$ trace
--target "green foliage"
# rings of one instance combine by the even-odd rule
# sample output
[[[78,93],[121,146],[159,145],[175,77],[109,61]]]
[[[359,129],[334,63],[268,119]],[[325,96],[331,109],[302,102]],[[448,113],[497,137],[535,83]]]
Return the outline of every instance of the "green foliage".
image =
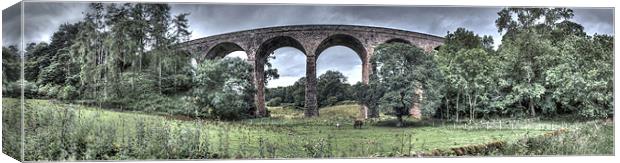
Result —
[[[329,70],[318,77],[317,85],[318,93],[317,95],[319,107],[330,106],[335,104],[336,102],[346,100],[348,92],[350,86],[346,82],[346,78],[341,72]]]
[[[442,74],[445,87],[443,91],[442,109],[437,110],[440,115],[435,115],[445,119],[452,119],[459,120],[459,116],[463,114],[468,115],[470,119],[476,118],[476,113],[483,113],[483,115],[490,113],[494,113],[493,109],[495,100],[502,95],[498,93],[498,84],[504,81],[498,76],[502,74],[497,65],[498,60],[492,47],[492,39],[488,36],[480,36],[463,28],[458,28],[454,33],[449,32],[446,38],[446,42],[435,54],[435,59]],[[466,113],[462,106],[468,106],[468,110]]]
[[[267,88],[266,91],[266,97],[265,97],[267,101],[270,101],[275,98],[279,98],[281,99],[281,103],[285,104],[289,104],[293,105],[297,107],[304,107],[305,99],[305,84],[306,80],[305,77],[303,77],[299,79],[291,86],[272,88]]]
[[[188,55],[184,52],[168,48],[173,45],[189,38],[187,19],[187,14],[181,14],[171,19],[169,6],[164,4],[136,4],[126,3],[121,5],[113,4],[92,3],[90,4],[74,43],[69,50],[72,57],[81,66],[77,72],[81,81],[81,90],[94,99],[122,99],[127,95],[120,84],[125,82],[124,73],[131,73],[156,74],[156,82],[157,93],[175,94],[189,91],[191,87],[191,68]],[[172,34],[167,33],[170,28]]]
[[[21,101],[16,99],[9,99],[3,98],[2,103],[2,153],[3,153],[17,160],[23,161],[23,158],[21,156],[22,145],[23,139],[21,139],[22,131],[22,120],[21,113],[22,115]],[[3,92],[3,95],[8,95]],[[2,88],[5,89],[5,87]]]
[[[492,40],[485,36],[481,37],[460,27],[453,33],[448,33],[444,45],[440,47],[436,54],[436,60],[443,76],[442,80],[446,83],[440,108],[435,116],[447,119],[459,119],[459,115],[468,115],[470,120],[481,117],[498,116],[522,116],[526,114],[552,116],[560,114],[578,114],[583,118],[594,118],[607,117],[613,113],[612,96],[610,92],[613,88],[610,83],[611,79],[612,51],[611,36],[587,36],[580,25],[569,20],[573,17],[572,10],[563,8],[507,8],[500,11],[496,24],[500,32],[504,32],[501,45],[496,51],[491,47]],[[602,63],[595,67],[593,63]],[[469,108],[467,113],[463,108]]]
[[[2,93],[3,97],[12,97],[14,98],[21,97],[21,87],[18,81],[15,82],[3,83],[2,88]]]
[[[415,156],[422,153],[429,153],[435,149],[444,151],[459,147],[465,148],[491,142],[504,141],[508,144],[491,155],[526,155],[543,153],[547,155],[564,154],[586,154],[609,155],[613,154],[613,126],[609,123],[605,124],[589,121],[583,122],[545,121],[530,119],[504,119],[467,124],[457,123],[442,123],[435,121],[415,121],[407,120],[407,129],[382,125],[393,121],[393,117],[379,122],[368,122],[367,129],[353,129],[351,118],[358,114],[359,105],[344,105],[324,108],[320,110],[323,117],[303,118],[303,111],[279,108],[270,109],[277,119],[271,118],[251,119],[233,122],[224,122],[211,120],[183,119],[179,116],[161,115],[161,116],[127,112],[109,111],[94,107],[57,103],[44,100],[26,100],[25,119],[26,140],[24,148],[27,161],[55,160],[59,161],[92,160],[181,159],[255,159],[259,158],[344,157]],[[3,139],[18,140],[20,131],[19,125],[19,107],[10,107],[21,105],[17,99],[3,99]],[[565,128],[570,132],[545,140],[522,141],[522,139],[535,139],[559,128]],[[3,141],[3,150],[20,151],[11,145],[19,145],[18,141]],[[335,128],[334,123],[341,123],[341,128]],[[525,146],[530,152],[522,152]],[[513,143],[518,148],[511,148]]]
[[[545,86],[549,89],[549,93],[548,97],[552,106],[560,109],[559,112],[576,112],[586,118],[598,118],[611,116],[613,113],[613,90],[613,70],[613,56],[612,47],[610,43],[613,38],[609,36],[596,35],[593,37],[584,37],[574,36],[559,43],[561,49],[558,55],[550,59],[557,64],[548,69],[544,72],[545,76]]]
[[[584,118],[607,117],[611,112],[612,105],[610,101],[613,96],[609,92],[613,89],[609,84],[612,80],[610,68],[612,64],[611,37],[607,36],[586,36],[581,25],[568,21],[573,15],[570,9],[557,8],[553,9],[528,10],[520,9],[502,9],[498,22],[511,18],[505,13],[521,13],[519,21],[508,24],[513,24],[506,27],[506,23],[497,23],[500,30],[506,29],[507,33],[502,40],[502,46],[498,49],[499,55],[502,59],[502,67],[506,84],[502,89],[508,90],[506,95],[500,105],[504,107],[525,109],[533,116],[537,111],[547,115],[567,113],[578,113]],[[599,45],[596,38],[603,41]],[[593,66],[593,62],[601,65]]]
[[[368,84],[364,84],[360,82],[358,82],[352,86],[353,94],[355,99],[361,104],[367,107],[368,107],[368,117],[372,118],[376,118],[379,117],[380,110],[378,104],[379,106],[379,101],[382,96],[384,95],[385,91],[386,90],[382,89],[380,84],[376,82],[371,82]]]
[[[20,66],[21,61],[19,51],[16,46],[11,46],[7,47],[3,47],[2,50],[2,81],[3,87],[5,83],[13,82],[19,80],[20,76],[21,69]]]
[[[578,129],[570,130],[565,133],[562,133],[556,136],[535,136],[522,139],[508,144],[500,150],[496,151],[493,155],[514,156],[551,155],[598,155],[602,153],[613,153],[614,148],[608,144],[613,144],[613,125],[608,122],[595,121],[593,122],[589,122],[582,125]]]
[[[252,66],[243,60],[238,58],[226,58],[218,60],[209,60],[200,64],[196,73],[196,83],[197,87],[194,90],[194,95],[197,100],[197,104],[204,113],[207,109],[211,109],[210,114],[220,119],[231,120],[248,118],[252,113],[254,107],[253,94],[255,90],[252,80]]]
[[[331,106],[339,102],[349,100],[356,100],[355,94],[357,90],[350,85],[351,84],[346,83],[346,78],[341,72],[329,70],[328,71],[320,75],[317,82],[317,86],[318,92],[317,97],[317,101],[320,107]],[[266,89],[266,99],[270,101],[275,98],[279,98],[281,101],[281,103],[291,103],[298,107],[304,107],[305,99],[305,91],[306,89],[305,84],[306,80],[304,76],[296,81],[293,85],[284,87],[270,88]]]
[[[282,98],[278,97],[273,97],[275,98],[271,98],[266,104],[268,106],[280,106],[282,102]]]
[[[391,110],[395,114],[402,123],[402,116],[409,116],[414,103],[421,103],[423,107],[422,113],[426,115],[432,115],[436,106],[432,105],[439,95],[432,89],[436,89],[440,75],[431,55],[426,54],[422,49],[411,45],[399,43],[382,44],[376,48],[375,53],[372,57],[371,62],[373,66],[373,71],[370,82],[374,89],[383,89],[382,96],[378,96],[379,102],[378,107],[383,110]]]
[[[22,89],[23,87],[23,92],[24,98],[30,99],[39,97],[40,95],[38,91],[38,87],[35,83],[27,81],[23,81],[19,80],[21,81],[16,81],[7,83],[3,85],[2,90],[3,96],[9,97],[18,98],[22,96]]]
[[[78,93],[76,88],[70,85],[65,85],[67,86],[63,87],[59,94],[59,96],[58,98],[65,100],[73,100],[78,98]]]

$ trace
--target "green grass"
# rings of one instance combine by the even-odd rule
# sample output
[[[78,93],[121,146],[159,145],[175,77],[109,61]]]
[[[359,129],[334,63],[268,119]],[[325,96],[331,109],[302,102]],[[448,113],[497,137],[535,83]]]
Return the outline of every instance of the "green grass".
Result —
[[[495,151],[494,155],[526,155],[532,153],[511,151],[528,151],[534,148],[523,149],[514,147],[525,139],[539,136],[564,127],[576,131],[588,123],[553,121],[547,121],[535,119],[501,119],[490,121],[479,121],[471,123],[446,123],[438,121],[418,121],[407,119],[408,126],[401,128],[394,127],[395,118],[383,115],[383,119],[368,120],[362,129],[354,129],[352,123],[359,113],[359,105],[343,105],[321,108],[319,118],[303,118],[303,111],[274,107],[270,108],[272,118],[261,118],[232,122],[226,122],[206,120],[180,120],[166,116],[137,112],[119,112],[84,106],[51,102],[46,100],[26,100],[26,130],[25,161],[42,160],[92,160],[109,159],[113,160],[154,159],[184,159],[279,158],[338,157],[363,157],[410,156],[433,151],[500,141],[510,142],[506,151]],[[16,108],[3,107],[4,119],[16,114]],[[3,99],[3,104],[17,103],[15,99]],[[610,154],[607,149],[601,146],[602,150],[593,153]],[[597,135],[614,138],[609,132]],[[340,128],[336,128],[336,123],[342,124]]]

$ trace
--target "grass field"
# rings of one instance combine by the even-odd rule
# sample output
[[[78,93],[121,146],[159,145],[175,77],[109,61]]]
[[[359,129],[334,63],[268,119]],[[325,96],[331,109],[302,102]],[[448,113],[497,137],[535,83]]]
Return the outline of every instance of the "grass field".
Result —
[[[598,147],[598,151],[556,152],[556,154],[613,154],[613,124],[591,121],[587,123],[537,120],[533,119],[502,119],[490,121],[479,121],[471,123],[446,123],[439,121],[421,121],[407,120],[407,127],[399,128],[394,127],[395,120],[387,116],[378,120],[368,120],[362,129],[354,129],[351,122],[357,116],[359,105],[342,105],[320,109],[320,118],[303,118],[303,111],[276,107],[270,108],[272,117],[230,122],[190,119],[181,117],[154,115],[135,112],[117,112],[91,107],[41,100],[27,100],[25,116],[25,160],[91,160],[110,159],[114,160],[153,159],[216,159],[249,158],[368,157],[391,157],[414,156],[425,153],[501,141],[508,142],[506,150],[493,151],[490,155],[512,155],[553,154],[553,152],[529,152],[532,145],[526,144],[535,141],[541,142],[546,140],[528,139],[540,137],[544,134],[564,128],[570,131],[579,131],[591,124],[602,126],[602,131],[587,131],[599,135],[591,137],[606,143],[611,139],[612,143]],[[15,156],[14,148],[7,146],[18,145],[19,139],[14,124],[19,122],[19,102],[15,99],[3,99],[3,146],[7,154]],[[592,146],[572,147],[580,150]],[[336,123],[342,124],[340,128],[336,128]],[[588,139],[581,143],[590,143]]]

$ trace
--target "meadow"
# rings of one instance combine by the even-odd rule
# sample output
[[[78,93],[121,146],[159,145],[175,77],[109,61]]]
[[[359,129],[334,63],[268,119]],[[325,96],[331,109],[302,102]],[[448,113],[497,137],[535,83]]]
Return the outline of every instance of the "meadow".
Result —
[[[613,123],[603,120],[580,122],[570,122],[557,119],[550,120],[534,119],[496,119],[487,121],[461,122],[448,122],[429,120],[417,120],[407,119],[406,127],[401,128],[393,127],[396,122],[395,118],[383,114],[381,119],[367,120],[361,129],[354,129],[351,122],[357,115],[359,106],[352,104],[321,108],[319,117],[311,118],[303,118],[303,111],[278,107],[270,108],[272,116],[268,118],[247,119],[240,121],[222,121],[193,119],[186,117],[148,114],[141,112],[122,112],[45,100],[25,100],[25,160],[115,160],[188,159],[252,159],[275,158],[354,158],[479,155],[613,155]],[[19,103],[17,99],[3,98],[3,148],[8,155],[16,154],[19,147],[19,117]],[[336,128],[337,123],[342,125]]]

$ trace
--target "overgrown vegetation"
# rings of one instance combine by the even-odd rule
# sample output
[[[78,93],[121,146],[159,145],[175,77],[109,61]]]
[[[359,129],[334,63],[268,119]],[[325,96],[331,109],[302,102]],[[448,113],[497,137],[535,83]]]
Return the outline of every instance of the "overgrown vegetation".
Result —
[[[200,64],[197,70],[196,81],[197,87],[194,92],[198,107],[196,114],[202,114],[213,115],[219,119],[228,120],[233,120],[244,119],[253,115],[256,110],[254,106],[254,94],[255,90],[252,77],[253,67],[244,60],[237,58],[228,58],[219,60],[211,60]]]
[[[591,144],[595,141],[607,142],[613,139],[608,122],[603,127],[598,120],[585,123],[570,123],[559,121],[506,119],[490,121],[480,121],[473,124],[459,123],[448,123],[440,121],[420,121],[407,119],[404,130],[384,122],[395,123],[395,117],[385,116],[383,121],[370,122],[361,129],[354,129],[350,117],[357,116],[359,105],[345,105],[320,109],[324,116],[309,119],[303,117],[303,111],[280,108],[271,108],[274,118],[260,118],[234,122],[208,121],[171,116],[157,116],[136,112],[114,112],[95,107],[85,107],[80,105],[59,103],[46,100],[27,100],[25,105],[27,109],[25,123],[26,127],[25,160],[104,160],[165,159],[201,159],[268,158],[331,157],[391,157],[416,156],[434,151],[498,141],[508,141],[506,148],[519,144],[525,138],[535,138],[563,128],[577,132],[592,126],[594,134],[578,138],[581,148],[569,154],[587,154],[586,147],[596,147],[595,154],[610,154],[612,148],[601,143]],[[549,141],[539,144],[527,144],[533,150],[536,145],[541,148],[556,140],[568,141],[573,136],[568,135],[557,137],[548,137]],[[4,120],[16,119],[19,109],[11,109],[4,107]],[[3,99],[4,104],[18,103],[16,99]],[[334,123],[342,123],[342,128],[335,128]],[[18,148],[4,148],[6,152]],[[512,154],[507,150],[505,155]],[[14,124],[18,121],[4,124]]]

